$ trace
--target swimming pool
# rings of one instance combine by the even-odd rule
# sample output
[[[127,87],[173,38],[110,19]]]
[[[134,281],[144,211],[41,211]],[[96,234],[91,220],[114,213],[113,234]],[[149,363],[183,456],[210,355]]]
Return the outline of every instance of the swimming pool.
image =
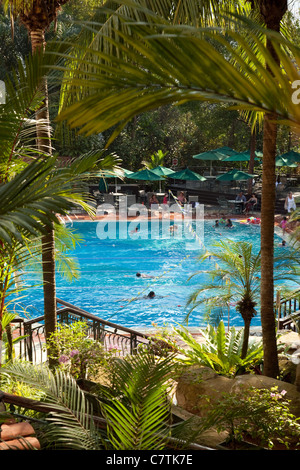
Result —
[[[100,222],[84,222],[73,222],[73,227],[83,240],[71,254],[77,259],[81,273],[80,278],[71,283],[57,274],[57,297],[102,318],[124,326],[137,329],[151,327],[153,322],[160,326],[177,323],[182,324],[187,311],[186,302],[188,297],[205,278],[197,275],[188,282],[190,275],[199,270],[200,265],[197,259],[202,250],[201,244],[194,239],[172,237],[142,238],[143,231],[121,240],[118,235],[121,227],[118,226],[116,239],[99,239],[99,229],[104,229]],[[234,221],[234,228],[228,230],[223,227],[215,229],[212,221],[205,221],[203,243],[207,249],[214,242],[226,238],[251,241],[258,251],[260,244],[260,226],[244,225]],[[43,298],[42,287],[32,287],[24,294],[28,297],[22,300],[23,305],[31,305],[29,310],[34,316],[43,315]],[[189,327],[205,326],[203,319],[204,307],[192,313],[189,320]],[[230,313],[230,325],[243,326],[242,318],[232,306]],[[39,279],[37,272],[23,276],[27,285],[36,285]],[[260,318],[258,314],[252,321],[252,326],[260,326]],[[155,291],[156,295],[154,299],[144,298],[151,291]],[[137,278],[137,272],[154,277],[152,278]],[[276,244],[280,242],[280,238],[274,234]],[[212,261],[206,261],[207,268]],[[227,325],[227,317],[223,321]]]

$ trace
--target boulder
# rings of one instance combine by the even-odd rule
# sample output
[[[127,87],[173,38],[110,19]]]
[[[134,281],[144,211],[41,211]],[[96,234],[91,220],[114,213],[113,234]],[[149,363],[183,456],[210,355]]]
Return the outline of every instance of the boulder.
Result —
[[[194,366],[187,369],[180,377],[176,389],[176,396],[177,404],[185,410],[198,416],[205,416],[207,411],[208,402],[207,398],[209,397],[212,404],[219,399],[222,393],[230,392],[232,385],[232,379],[219,375],[211,369],[207,367]]]
[[[221,399],[224,393],[232,393],[237,392],[242,388],[250,387],[270,389],[277,386],[280,393],[283,389],[287,392],[285,396],[291,403],[291,411],[295,416],[300,417],[300,393],[295,385],[261,375],[246,374],[238,376],[234,378],[230,378],[219,375],[212,370],[206,367],[197,366],[189,368],[182,374],[177,383],[176,390],[176,399],[178,405],[189,412],[202,417],[206,415],[209,407]]]

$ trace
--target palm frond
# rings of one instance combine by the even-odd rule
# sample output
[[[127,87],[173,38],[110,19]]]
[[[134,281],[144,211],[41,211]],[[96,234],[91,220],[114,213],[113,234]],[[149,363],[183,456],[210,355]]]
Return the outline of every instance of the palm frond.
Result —
[[[59,120],[66,119],[71,128],[78,128],[83,135],[89,135],[117,126],[112,135],[112,140],[130,119],[137,114],[167,104],[178,104],[196,100],[224,101],[245,111],[270,112],[276,113],[284,123],[289,123],[292,127],[300,125],[300,109],[292,101],[291,83],[298,78],[299,49],[280,35],[270,32],[243,18],[232,18],[240,28],[236,31],[228,31],[226,36],[204,28],[194,28],[190,26],[172,26],[164,19],[156,16],[155,26],[147,24],[134,23],[130,18],[126,18],[135,32],[135,39],[118,30],[118,35],[122,40],[120,57],[112,57],[102,51],[89,50],[90,55],[98,55],[104,62],[95,64],[93,72],[86,72],[84,77],[75,71],[71,83],[75,90],[88,90],[89,95],[61,112]],[[283,67],[281,67],[273,60],[265,45],[265,36],[270,39]],[[253,40],[249,43],[240,32],[242,26],[247,29]],[[264,60],[257,59],[257,49]],[[114,47],[115,41],[110,38],[106,38]],[[244,48],[245,54],[239,54],[240,47]],[[83,60],[82,65],[88,64],[88,60]],[[268,63],[268,70],[264,63]]]
[[[173,369],[172,356],[159,360],[153,356],[145,353],[141,353],[116,363],[113,372],[113,382],[121,393],[113,398],[110,392],[106,395],[107,403],[103,403],[102,407],[108,424],[108,435],[115,449],[122,450],[163,449],[170,434],[170,429],[168,421],[170,416],[170,404],[167,398],[168,381]]]
[[[35,366],[31,364],[16,364],[7,365],[3,371],[16,379],[24,382],[37,389],[42,390],[45,396],[43,405],[51,407],[51,413],[46,418],[48,424],[45,428],[46,437],[49,442],[55,444],[57,448],[87,450],[95,450],[101,448],[100,443],[99,435],[96,431],[93,421],[91,418],[93,411],[92,406],[78,386],[73,378],[64,374],[60,371],[53,372],[44,365],[40,366]]]

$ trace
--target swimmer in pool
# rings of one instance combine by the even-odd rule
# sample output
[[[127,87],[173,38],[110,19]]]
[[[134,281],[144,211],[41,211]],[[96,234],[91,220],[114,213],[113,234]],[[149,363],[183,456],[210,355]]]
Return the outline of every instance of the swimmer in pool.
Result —
[[[168,295],[166,296],[157,296],[154,291],[150,291],[148,294],[142,297],[137,297],[133,299],[121,299],[117,302],[122,301],[130,301],[143,299],[150,299],[157,298],[162,299],[160,298],[168,297]]]
[[[151,276],[144,274],[142,274],[138,272],[137,274],[136,272],[136,277],[141,278],[153,278],[156,276]]]
[[[169,230],[170,230],[171,235],[174,235],[174,232],[178,230],[178,229],[177,225],[171,225]]]
[[[147,299],[160,298],[169,297],[167,296],[157,296],[154,291],[151,291],[147,294],[149,295],[147,295],[142,298]]]

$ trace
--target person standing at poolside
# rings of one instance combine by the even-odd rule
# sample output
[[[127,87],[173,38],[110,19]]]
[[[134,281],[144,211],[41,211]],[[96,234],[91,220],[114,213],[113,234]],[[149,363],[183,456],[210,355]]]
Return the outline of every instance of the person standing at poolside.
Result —
[[[289,192],[287,197],[286,197],[284,206],[285,210],[287,210],[288,213],[293,212],[291,211],[296,210],[296,205],[292,192]]]

